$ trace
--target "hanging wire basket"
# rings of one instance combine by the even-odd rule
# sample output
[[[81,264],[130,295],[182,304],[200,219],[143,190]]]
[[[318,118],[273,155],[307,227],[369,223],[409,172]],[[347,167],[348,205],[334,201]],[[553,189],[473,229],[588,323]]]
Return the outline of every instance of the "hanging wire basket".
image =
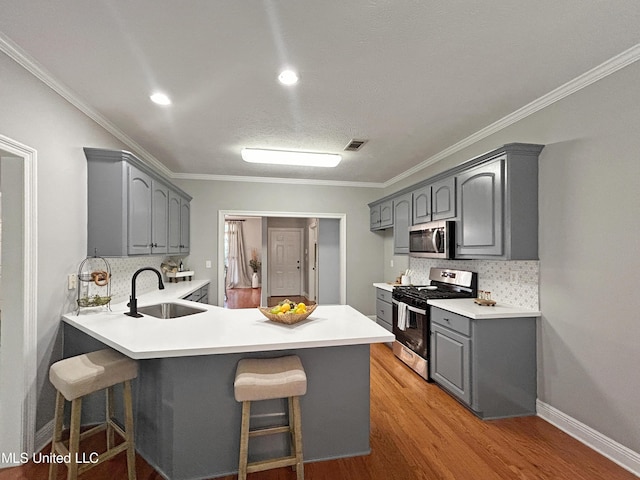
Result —
[[[111,269],[109,264],[105,258],[96,256],[94,257],[88,257],[79,265],[77,277],[79,281],[78,287],[77,306],[77,314],[81,308],[102,307],[106,306],[110,311],[111,293]]]

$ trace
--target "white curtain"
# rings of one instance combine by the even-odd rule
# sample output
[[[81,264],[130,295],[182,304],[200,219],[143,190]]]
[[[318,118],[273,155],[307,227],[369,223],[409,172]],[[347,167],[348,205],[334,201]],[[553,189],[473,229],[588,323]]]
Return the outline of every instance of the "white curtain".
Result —
[[[249,275],[245,255],[242,221],[227,221],[227,234],[228,250],[226,284],[227,288],[242,288],[251,286],[251,279]]]

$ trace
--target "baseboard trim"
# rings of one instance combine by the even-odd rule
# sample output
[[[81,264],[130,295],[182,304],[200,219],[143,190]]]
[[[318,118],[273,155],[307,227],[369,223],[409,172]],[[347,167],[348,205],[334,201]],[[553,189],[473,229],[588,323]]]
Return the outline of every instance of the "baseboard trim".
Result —
[[[537,415],[587,446],[591,448],[640,478],[640,453],[634,451],[617,442],[555,408],[537,399],[536,404]]]
[[[44,448],[51,442],[53,436],[54,428],[54,420],[52,419],[43,427],[35,433],[34,448],[34,453],[39,452]]]

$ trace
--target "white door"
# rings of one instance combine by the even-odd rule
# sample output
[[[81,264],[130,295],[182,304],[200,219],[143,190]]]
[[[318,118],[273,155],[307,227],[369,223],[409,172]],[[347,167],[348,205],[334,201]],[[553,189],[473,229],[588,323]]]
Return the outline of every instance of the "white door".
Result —
[[[297,296],[301,295],[301,275],[302,229],[278,229],[274,228],[269,230],[269,290],[271,296]]]

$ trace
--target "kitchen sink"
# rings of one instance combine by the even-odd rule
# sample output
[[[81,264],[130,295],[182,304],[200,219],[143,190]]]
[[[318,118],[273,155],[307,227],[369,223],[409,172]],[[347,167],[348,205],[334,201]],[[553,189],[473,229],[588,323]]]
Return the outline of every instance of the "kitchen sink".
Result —
[[[142,307],[138,307],[137,311],[140,313],[158,318],[167,319],[176,318],[195,314],[204,312],[207,310],[176,303],[161,303]]]

